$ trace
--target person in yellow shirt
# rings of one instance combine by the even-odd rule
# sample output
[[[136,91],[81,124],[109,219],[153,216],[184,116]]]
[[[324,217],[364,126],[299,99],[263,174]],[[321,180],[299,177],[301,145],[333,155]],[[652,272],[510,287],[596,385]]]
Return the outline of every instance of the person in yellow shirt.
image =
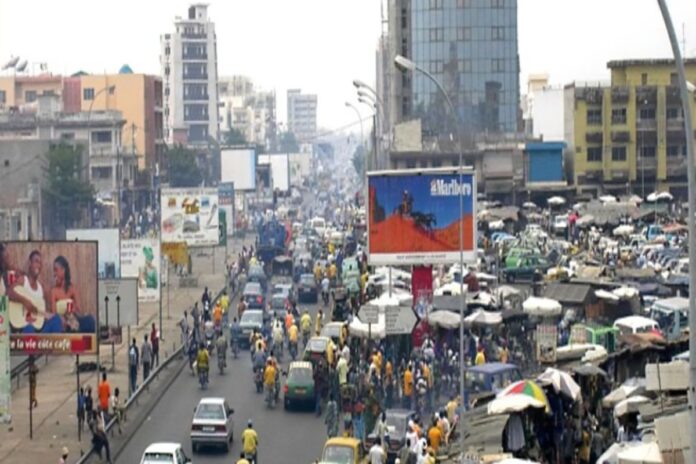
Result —
[[[375,349],[373,356],[373,360],[374,360],[378,375],[381,379],[383,360],[381,352],[379,350]]]
[[[327,345],[326,352],[326,356],[329,367],[334,365],[334,354],[335,348],[332,340],[330,339]]]
[[[276,378],[276,374],[277,372],[275,367],[271,361],[269,360],[264,371],[264,375],[263,376],[264,380],[264,384],[267,388],[275,386]]]
[[[328,247],[329,254],[333,255],[334,253],[335,247],[333,243],[331,242],[329,242]]]
[[[332,281],[336,278],[337,274],[337,268],[336,264],[332,262],[329,268],[329,279]]]
[[[300,326],[304,340],[305,345],[310,335],[312,322],[311,317],[309,314],[308,310],[305,310],[300,319]]]
[[[450,400],[447,404],[446,407],[447,417],[450,424],[453,424],[458,404],[457,396],[453,395],[452,395]]]
[[[223,314],[226,314],[228,310],[230,304],[230,300],[226,290],[224,290],[222,295],[220,298],[220,305],[222,309]]]
[[[483,346],[479,346],[478,351],[475,358],[475,365],[481,365],[486,363],[486,359],[484,351]]]
[[[296,345],[298,341],[298,335],[299,331],[296,325],[293,323],[288,330],[288,339],[291,344],[295,344]]]
[[[411,409],[413,404],[412,400],[413,392],[413,375],[411,371],[411,367],[409,363],[404,372],[403,377],[403,388],[404,404],[404,408]]]
[[[430,445],[433,449],[436,454],[442,442],[443,437],[442,432],[438,426],[436,421],[433,421],[432,425],[428,431],[427,435]]]
[[[249,419],[247,429],[244,430],[241,437],[243,446],[243,451],[245,454],[253,456],[254,461],[256,458],[258,443],[258,436],[256,432],[253,428],[252,420]]]
[[[509,361],[509,351],[506,344],[507,343],[503,343],[499,351],[499,359],[501,363],[508,363]]]
[[[314,267],[314,276],[316,281],[319,282],[320,282],[323,276],[323,272],[320,264],[318,263],[316,263]]]

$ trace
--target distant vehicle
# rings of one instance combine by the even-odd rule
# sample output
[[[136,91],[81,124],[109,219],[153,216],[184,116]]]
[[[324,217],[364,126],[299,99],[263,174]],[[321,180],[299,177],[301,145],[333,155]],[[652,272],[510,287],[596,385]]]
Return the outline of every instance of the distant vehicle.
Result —
[[[270,304],[272,313],[274,318],[284,318],[287,312],[289,305],[288,299],[287,295],[280,294],[276,294],[271,297]]]
[[[288,297],[292,294],[292,290],[293,286],[292,283],[275,283],[271,289],[271,293],[273,296],[280,295]]]
[[[313,366],[310,362],[304,361],[295,361],[290,364],[285,384],[283,391],[284,395],[284,407],[286,410],[297,403],[314,404],[315,399],[313,370]]]
[[[535,282],[541,280],[551,266],[543,257],[532,255],[521,257],[516,266],[508,267],[503,270],[503,276],[508,283],[512,283],[521,280]]]
[[[330,341],[329,337],[319,336],[315,336],[310,338],[305,348],[303,356],[303,360],[312,362],[313,364],[322,358],[326,359],[327,348]]]
[[[317,282],[315,280],[314,275],[309,273],[300,275],[297,287],[297,294],[298,302],[309,301],[317,304],[319,295]]]
[[[617,338],[619,334],[619,330],[615,327],[609,326],[591,326],[583,324],[575,324],[571,330],[571,334],[578,334],[576,338],[572,338],[572,342],[585,344],[586,343],[603,346],[607,351],[608,353],[612,353],[616,350],[617,344]]]
[[[355,438],[334,437],[327,440],[324,446],[322,457],[319,464],[361,464],[365,455],[361,442]]]
[[[568,227],[568,214],[562,215],[556,215],[553,220],[552,226],[552,230],[557,234],[565,233]]]
[[[192,462],[185,453],[181,444],[177,443],[163,443],[153,443],[146,448],[141,459],[140,464],[191,464]]]
[[[323,236],[327,226],[325,219],[320,217],[315,217],[310,220],[310,225],[313,230],[321,237]]]
[[[239,323],[242,331],[242,337],[239,342],[240,346],[249,347],[249,338],[254,329],[256,329],[260,332],[263,327],[264,317],[264,311],[247,309],[249,310],[244,311]]]
[[[201,445],[221,445],[226,452],[229,451],[233,438],[233,426],[232,415],[234,411],[230,408],[227,402],[224,398],[202,398],[195,409],[191,429],[191,442],[193,451],[196,453]]]
[[[320,335],[324,337],[330,338],[334,343],[334,345],[339,346],[340,337],[340,333],[342,328],[344,324],[343,322],[331,322],[324,325],[322,328]]]
[[[465,372],[465,397],[468,405],[470,401],[496,394],[512,383],[522,379],[522,373],[517,365],[495,362],[474,366],[468,367]]]
[[[261,285],[256,282],[247,282],[243,290],[242,297],[246,304],[248,309],[264,309],[265,304],[265,300],[262,289]]]
[[[688,326],[689,302],[687,298],[681,297],[673,297],[671,298],[656,300],[652,305],[650,311],[650,318],[656,322],[667,340],[675,340],[682,336],[683,333],[688,330]]]
[[[247,282],[256,282],[260,284],[264,293],[267,289],[267,277],[263,267],[259,264],[253,264],[255,265],[250,265],[247,274]]]
[[[403,409],[388,409],[385,414],[389,438],[387,453],[388,453],[388,460],[393,458],[404,445],[409,421],[414,419],[416,415],[415,411]],[[374,443],[377,437],[378,432],[377,427],[365,439],[364,448],[367,452]]]
[[[655,320],[646,317],[633,315],[621,318],[615,320],[613,326],[618,329],[621,335],[633,334],[654,333],[659,332],[659,325]]]

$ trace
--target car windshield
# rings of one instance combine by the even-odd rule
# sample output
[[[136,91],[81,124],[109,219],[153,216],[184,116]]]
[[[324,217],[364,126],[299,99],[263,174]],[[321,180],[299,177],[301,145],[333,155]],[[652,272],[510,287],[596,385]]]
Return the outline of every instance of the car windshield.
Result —
[[[330,446],[324,449],[324,453],[322,459],[322,463],[333,464],[352,464],[354,461],[354,453],[353,449],[346,446]]]
[[[322,339],[310,339],[307,346],[307,350],[309,351],[318,352],[322,352],[326,350],[327,342],[326,340]]]
[[[147,452],[143,458],[142,464],[151,464],[158,463],[156,464],[169,463],[174,463],[174,456],[170,453],[155,453]]]
[[[286,297],[283,296],[279,297],[273,297],[271,304],[274,309],[284,309],[285,307],[285,298]]]
[[[263,323],[263,313],[260,311],[245,311],[241,318],[240,323],[245,324],[259,324],[259,325]]]
[[[305,383],[313,381],[312,370],[308,368],[292,368],[288,375],[288,380],[293,380],[291,381]]]
[[[244,290],[244,294],[260,294],[261,292],[261,288],[260,284],[254,283],[250,283],[245,286]]]
[[[300,277],[300,281],[302,284],[313,285],[315,281],[314,280],[314,276],[310,274],[305,274]]]
[[[406,429],[408,417],[400,415],[398,416],[387,414],[386,419],[387,427],[390,432],[396,432],[399,434],[403,433]]]
[[[223,407],[219,404],[200,404],[196,411],[194,418],[202,420],[224,420],[225,416]]]

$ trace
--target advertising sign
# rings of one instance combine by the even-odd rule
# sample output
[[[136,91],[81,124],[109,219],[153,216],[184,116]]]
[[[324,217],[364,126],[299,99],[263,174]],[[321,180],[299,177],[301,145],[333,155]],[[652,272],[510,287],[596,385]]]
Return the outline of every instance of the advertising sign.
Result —
[[[98,270],[100,279],[110,278],[111,279],[120,277],[119,231],[116,227],[111,229],[70,229],[66,230],[66,241],[98,241]]]
[[[162,254],[167,257],[170,263],[177,265],[184,266],[188,266],[188,248],[186,242],[169,242],[167,243],[162,243],[161,248]]]
[[[411,334],[418,321],[418,320],[412,308],[408,307],[394,306],[389,306],[385,308],[385,333],[388,335],[396,335]]]
[[[368,239],[369,261],[371,265],[402,265],[447,264],[460,262],[460,224],[463,229],[463,253],[465,262],[476,260],[476,193],[475,174],[470,170],[460,173],[449,169],[431,170],[409,170],[376,172],[368,173]],[[460,194],[464,206],[460,212]]]
[[[107,280],[99,280],[98,291],[100,330],[100,343],[111,343],[120,344],[122,341],[122,326],[138,325],[138,317],[137,279],[109,279]]]
[[[161,232],[163,242],[177,242],[184,241],[190,246],[211,246],[218,245],[218,188],[184,188],[180,189],[161,189],[161,215],[162,219]]]
[[[160,244],[158,239],[146,238],[142,239],[121,240],[121,261],[122,271],[121,273],[123,278],[137,278],[138,298],[140,302],[155,302],[159,301],[160,295]]]
[[[221,183],[218,187],[219,205],[221,210],[225,211],[227,223],[226,224],[226,232],[227,236],[232,236],[234,233],[234,206],[235,204],[234,183]]]
[[[98,246],[96,241],[65,242],[6,242],[5,269],[3,279],[7,286],[8,312],[11,333],[10,348],[14,354],[96,354],[97,302],[97,278]]]
[[[11,372],[10,349],[10,331],[7,300],[6,296],[0,296],[0,423],[11,423]]]
[[[236,191],[252,191],[256,189],[256,167],[257,161],[255,149],[241,148],[243,149],[222,149],[220,154],[221,170],[221,182],[226,183],[230,182],[234,183]]]

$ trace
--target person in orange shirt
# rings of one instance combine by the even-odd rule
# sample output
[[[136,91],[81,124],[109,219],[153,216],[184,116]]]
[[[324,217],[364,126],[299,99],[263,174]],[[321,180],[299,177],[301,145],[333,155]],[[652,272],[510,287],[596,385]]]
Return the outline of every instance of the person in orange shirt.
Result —
[[[222,321],[222,308],[220,304],[219,303],[215,305],[213,312],[213,320],[216,327],[219,327]]]
[[[442,432],[438,426],[436,421],[433,421],[432,425],[428,431],[428,439],[432,448],[436,455],[439,448],[443,438]]]
[[[98,394],[99,402],[100,406],[103,411],[109,411],[109,400],[111,396],[111,390],[110,385],[108,381],[106,372],[102,372],[102,380],[98,386]]]
[[[288,310],[285,317],[285,324],[286,334],[292,325],[293,326],[295,321],[293,316],[290,310]]]
[[[403,393],[404,407],[408,409],[412,409],[413,385],[413,375],[411,371],[410,363],[406,368],[403,377]]]

